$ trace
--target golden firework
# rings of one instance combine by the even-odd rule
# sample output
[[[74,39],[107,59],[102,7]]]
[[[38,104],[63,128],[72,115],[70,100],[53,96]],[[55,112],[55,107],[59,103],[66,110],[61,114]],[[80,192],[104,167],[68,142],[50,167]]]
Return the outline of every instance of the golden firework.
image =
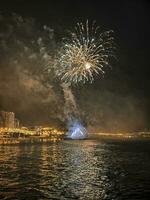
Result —
[[[114,43],[114,39],[112,36],[112,32],[114,31],[106,31],[102,33],[99,32],[99,27],[95,26],[94,22],[90,28],[89,24],[87,20],[85,27],[82,23],[78,23],[76,27],[75,26],[75,31],[71,33],[71,37],[65,41],[58,51],[56,58],[55,67],[54,65],[56,76],[63,82],[71,84],[75,84],[80,82],[84,83],[87,81],[93,82],[95,74],[99,74],[103,75],[105,72],[105,68],[109,66],[109,61],[110,57],[115,56],[113,55]]]

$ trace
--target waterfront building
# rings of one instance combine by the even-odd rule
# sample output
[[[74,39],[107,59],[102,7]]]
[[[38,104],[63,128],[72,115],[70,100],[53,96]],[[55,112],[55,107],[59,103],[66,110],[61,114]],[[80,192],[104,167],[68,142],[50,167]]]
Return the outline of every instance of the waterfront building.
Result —
[[[0,111],[0,126],[3,127],[11,128],[15,128],[15,116],[14,112],[12,112]]]

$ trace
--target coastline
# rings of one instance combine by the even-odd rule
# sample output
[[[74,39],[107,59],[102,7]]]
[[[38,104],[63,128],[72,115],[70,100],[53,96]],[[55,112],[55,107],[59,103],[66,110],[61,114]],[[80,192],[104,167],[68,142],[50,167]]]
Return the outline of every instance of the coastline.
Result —
[[[54,134],[50,136],[37,136],[39,135],[31,136],[22,136],[16,137],[7,135],[1,135],[0,138],[0,145],[9,145],[20,144],[24,144],[31,143],[29,144],[41,143],[58,142],[64,140],[65,140],[65,134],[57,135]],[[102,132],[98,133],[89,133],[87,139],[111,139],[128,140],[136,140],[140,139],[145,140],[149,140],[150,138],[150,132],[140,132],[122,133],[109,133]]]

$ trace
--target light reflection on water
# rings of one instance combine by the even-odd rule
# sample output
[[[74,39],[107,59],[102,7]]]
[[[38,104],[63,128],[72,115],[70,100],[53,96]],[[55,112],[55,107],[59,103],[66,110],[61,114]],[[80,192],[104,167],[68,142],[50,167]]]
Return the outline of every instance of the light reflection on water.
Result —
[[[83,141],[67,141],[45,144],[28,144],[4,146],[0,146],[0,199],[17,199],[21,200],[25,199],[38,199],[42,200],[47,199],[81,199],[85,200],[114,199],[147,199],[148,191],[150,191],[150,181],[148,177],[150,177],[150,161],[149,157],[150,149],[150,142],[138,141],[127,142],[119,141],[85,140]]]

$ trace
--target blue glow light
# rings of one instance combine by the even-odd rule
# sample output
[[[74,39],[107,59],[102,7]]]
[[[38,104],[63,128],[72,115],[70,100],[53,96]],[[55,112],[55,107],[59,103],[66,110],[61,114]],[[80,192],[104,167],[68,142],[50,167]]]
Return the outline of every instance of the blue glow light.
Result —
[[[68,129],[67,138],[76,139],[85,139],[87,136],[87,132],[85,127],[77,120],[75,120],[71,121],[68,125]]]

